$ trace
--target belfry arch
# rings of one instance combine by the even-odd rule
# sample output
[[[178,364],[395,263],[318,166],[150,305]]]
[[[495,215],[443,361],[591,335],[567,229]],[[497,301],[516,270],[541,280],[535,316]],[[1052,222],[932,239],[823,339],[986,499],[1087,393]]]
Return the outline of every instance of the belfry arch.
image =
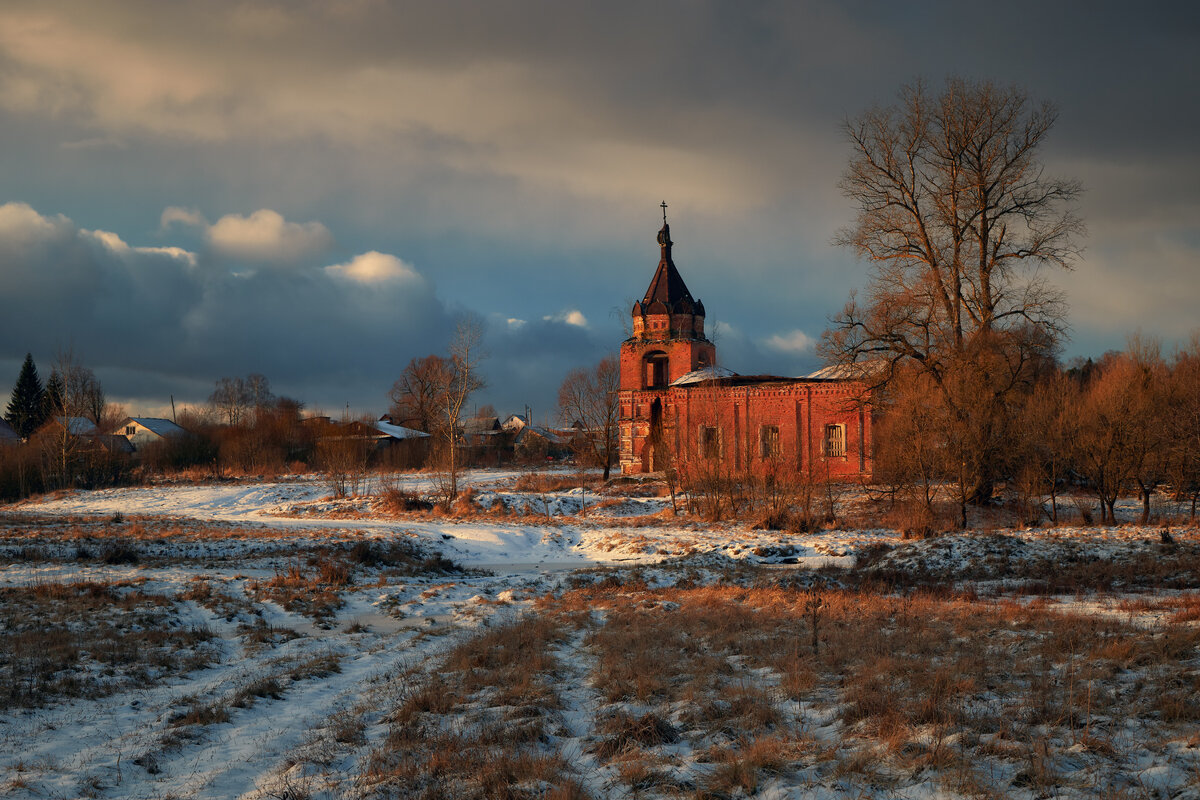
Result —
[[[654,350],[646,353],[642,358],[643,368],[643,389],[667,389],[669,382],[669,355],[661,350]]]

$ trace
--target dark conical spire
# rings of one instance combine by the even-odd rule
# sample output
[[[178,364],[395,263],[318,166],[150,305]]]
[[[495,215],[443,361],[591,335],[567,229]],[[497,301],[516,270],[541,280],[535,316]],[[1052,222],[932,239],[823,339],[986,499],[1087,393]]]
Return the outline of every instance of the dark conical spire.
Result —
[[[652,280],[641,302],[634,309],[634,314],[655,313],[694,313],[703,314],[703,307],[693,298],[676,267],[673,260],[669,225],[666,220],[666,203],[663,202],[663,225],[658,234],[657,239],[661,251],[659,264]],[[656,306],[659,302],[663,306]]]

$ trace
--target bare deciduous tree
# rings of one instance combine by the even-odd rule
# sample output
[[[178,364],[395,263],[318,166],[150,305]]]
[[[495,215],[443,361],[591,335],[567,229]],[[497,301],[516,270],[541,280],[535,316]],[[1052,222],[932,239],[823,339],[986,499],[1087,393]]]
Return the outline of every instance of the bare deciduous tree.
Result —
[[[209,398],[209,402],[229,426],[237,426],[247,421],[248,412],[253,411],[256,416],[270,409],[274,404],[276,399],[271,391],[268,379],[263,374],[253,373],[245,377],[224,377],[216,381],[214,390]]]
[[[1190,499],[1190,518],[1194,523],[1197,512],[1197,504],[1200,499],[1200,331],[1196,331],[1185,347],[1176,353],[1172,370],[1170,400],[1171,411],[1167,418],[1171,442],[1171,458],[1169,472],[1177,500]]]
[[[315,453],[317,463],[323,471],[327,482],[335,498],[343,498],[357,493],[367,470],[368,461],[370,454],[370,440],[360,435],[356,435],[353,426],[343,425],[329,431],[316,442]]]
[[[239,377],[224,377],[216,381],[214,390],[209,398],[209,402],[224,419],[227,425],[234,426],[240,424],[244,416],[248,403],[245,381]]]
[[[1050,501],[1049,519],[1056,525],[1059,520],[1059,488],[1066,483],[1073,464],[1073,450],[1078,428],[1078,419],[1072,412],[1078,387],[1060,372],[1042,379],[1028,397],[1018,419],[1011,442],[1016,452],[1015,484],[1028,522],[1034,522],[1039,515],[1040,498],[1048,496]]]
[[[1081,189],[1076,181],[1047,177],[1037,152],[1054,124],[1057,112],[1048,104],[1035,105],[1021,89],[951,79],[941,94],[932,97],[920,83],[902,89],[898,106],[872,109],[844,127],[855,152],[840,187],[859,209],[855,222],[835,238],[871,261],[873,272],[864,300],[853,294],[822,341],[825,357],[841,364],[873,359],[890,367],[878,373],[885,382],[906,362],[929,376],[961,426],[1010,412],[1009,395],[1027,388],[1038,365],[1051,356],[1064,330],[1065,302],[1038,272],[1044,266],[1069,268],[1078,252],[1076,241],[1084,228],[1071,209]],[[998,445],[994,432],[982,429],[970,433],[985,451],[972,457],[981,470],[973,477],[973,500],[990,496],[994,476],[988,472]],[[990,379],[968,396],[947,383],[967,362],[982,359],[986,366],[976,371]],[[994,405],[985,415],[970,412],[981,400]]]
[[[87,438],[89,421],[93,426],[103,421],[105,409],[104,393],[99,381],[91,369],[79,363],[71,350],[64,350],[56,357],[54,371],[60,378],[60,387],[53,411],[55,425],[49,429],[44,445],[53,482],[61,486],[68,485],[75,476],[78,458],[93,440]]]
[[[257,418],[273,406],[275,402],[275,396],[271,391],[269,381],[264,375],[257,373],[251,373],[243,381],[245,405],[253,410]]]
[[[1074,449],[1079,471],[1096,494],[1101,506],[1101,522],[1115,523],[1115,504],[1122,492],[1132,483],[1137,464],[1137,453],[1140,449],[1137,427],[1145,424],[1140,369],[1136,362],[1123,353],[1106,359],[1096,374],[1083,389],[1073,412],[1080,423]]]
[[[1154,493],[1166,479],[1169,470],[1172,439],[1168,417],[1171,411],[1170,395],[1171,385],[1169,368],[1162,356],[1159,341],[1135,335],[1131,339],[1128,353],[1136,368],[1133,372],[1135,403],[1129,420],[1131,448],[1129,454],[1132,477],[1142,499],[1141,523],[1146,525],[1151,515],[1151,500]]]
[[[932,531],[936,517],[935,504],[940,492],[946,457],[946,442],[943,434],[945,423],[944,407],[937,403],[930,403],[932,379],[915,369],[900,368],[889,384],[886,393],[878,398],[882,416],[875,429],[875,448],[876,478],[900,504],[902,511],[901,525],[907,533],[922,536]]]
[[[467,401],[471,394],[487,386],[478,370],[482,356],[482,326],[476,319],[465,317],[459,321],[449,348],[448,370],[443,377],[445,381],[440,387],[435,387],[443,402],[444,436],[447,446],[444,465],[446,503],[451,503],[457,495],[461,468],[460,445],[462,437],[461,424]]]
[[[415,358],[411,360],[388,394],[392,404],[389,412],[396,423],[429,433],[441,432],[444,419],[445,399],[442,393],[451,381],[452,366],[447,359],[437,355],[430,355],[423,358]]]
[[[578,368],[569,372],[560,387],[558,395],[559,410],[564,425],[579,423],[584,427],[576,438],[579,449],[603,468],[603,479],[607,481],[616,458],[618,439],[617,433],[618,415],[617,392],[619,388],[619,363],[615,357],[607,356],[591,369]]]

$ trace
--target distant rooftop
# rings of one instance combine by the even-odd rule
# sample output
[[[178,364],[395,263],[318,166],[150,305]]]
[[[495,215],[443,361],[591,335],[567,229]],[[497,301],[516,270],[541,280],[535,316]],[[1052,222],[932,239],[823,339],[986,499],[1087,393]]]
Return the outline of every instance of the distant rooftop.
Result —
[[[180,436],[186,434],[186,430],[172,421],[162,418],[140,417],[129,417],[126,421],[121,423],[118,428],[125,426],[130,422],[136,423],[148,429],[160,437]]]

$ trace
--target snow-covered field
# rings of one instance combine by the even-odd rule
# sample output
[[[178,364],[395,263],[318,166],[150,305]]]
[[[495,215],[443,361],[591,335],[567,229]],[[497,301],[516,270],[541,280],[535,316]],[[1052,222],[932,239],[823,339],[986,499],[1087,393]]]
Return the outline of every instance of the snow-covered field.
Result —
[[[1020,796],[1200,797],[1200,606],[1196,583],[1200,532],[1176,526],[1165,540],[1158,526],[979,532],[907,543],[886,529],[785,533],[673,516],[669,499],[645,491],[518,490],[521,472],[470,472],[475,510],[455,516],[387,513],[374,495],[333,502],[318,478],[127,488],[47,496],[0,509],[0,656],[0,794],[23,797],[575,797],[676,796],[849,797]],[[374,487],[419,496],[433,487],[426,475],[398,475]],[[945,678],[931,683],[912,674],[914,662]]]

